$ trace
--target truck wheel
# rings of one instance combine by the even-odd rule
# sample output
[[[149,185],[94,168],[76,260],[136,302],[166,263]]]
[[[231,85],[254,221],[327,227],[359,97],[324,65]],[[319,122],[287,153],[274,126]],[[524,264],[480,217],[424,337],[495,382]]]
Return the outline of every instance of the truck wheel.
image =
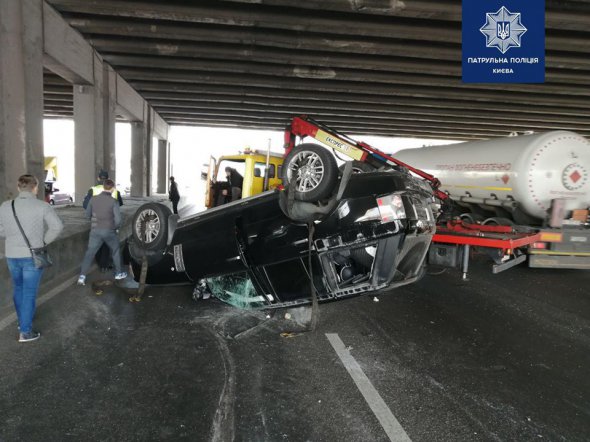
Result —
[[[513,226],[515,225],[513,221],[509,219],[500,217],[492,217],[487,219],[482,222],[482,225],[501,226]]]
[[[483,222],[486,218],[481,215],[473,213],[463,213],[460,215],[460,219],[470,224],[475,224]]]
[[[135,243],[145,250],[155,250],[162,249],[166,246],[168,225],[168,218],[172,213],[168,207],[161,204],[153,203],[148,203],[141,206],[134,215],[132,225],[132,235]]]
[[[353,174],[370,172],[374,172],[375,168],[367,163],[360,161],[356,160],[352,160],[352,172]],[[346,162],[339,167],[339,169],[341,173],[343,172],[346,165]]]
[[[286,186],[292,182],[295,192],[295,199],[307,202],[316,202],[327,198],[333,193],[338,179],[338,168],[334,157],[329,150],[320,146],[315,144],[307,143],[295,147],[287,156],[284,162],[283,171],[283,184]]]

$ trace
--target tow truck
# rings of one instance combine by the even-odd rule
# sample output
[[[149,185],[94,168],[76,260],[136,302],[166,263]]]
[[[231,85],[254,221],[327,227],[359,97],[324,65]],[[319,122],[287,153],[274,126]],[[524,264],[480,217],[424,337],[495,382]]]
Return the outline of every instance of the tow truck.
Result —
[[[281,184],[282,165],[284,158],[282,154],[271,152],[270,147],[266,152],[247,148],[237,154],[223,156],[217,159],[211,155],[206,175],[207,185],[205,200],[205,207],[212,208],[230,201],[222,196],[222,191],[227,190],[225,179],[224,168],[230,167],[236,170],[243,178],[243,184],[241,198],[246,198],[275,188]]]

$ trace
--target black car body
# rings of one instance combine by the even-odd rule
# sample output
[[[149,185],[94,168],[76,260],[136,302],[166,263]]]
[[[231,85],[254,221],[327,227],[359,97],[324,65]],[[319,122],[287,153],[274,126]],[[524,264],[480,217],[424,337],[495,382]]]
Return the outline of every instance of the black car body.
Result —
[[[135,275],[139,275],[142,259],[146,258],[149,264],[146,283],[150,284],[207,283],[213,294],[233,304],[256,307],[286,306],[310,302],[310,274],[320,301],[330,300],[368,293],[413,282],[421,276],[425,257],[435,230],[434,200],[429,186],[403,171],[391,170],[385,172],[353,174],[342,188],[338,199],[319,221],[308,224],[290,219],[280,205],[281,191],[271,191],[208,210],[181,220],[150,203],[146,210],[156,213],[159,229],[167,233],[166,238],[153,236],[152,241],[144,241],[147,227],[145,221],[154,215],[140,209],[134,220],[135,235],[131,238],[129,248]],[[309,225],[314,229],[311,251],[311,269],[309,263]]]

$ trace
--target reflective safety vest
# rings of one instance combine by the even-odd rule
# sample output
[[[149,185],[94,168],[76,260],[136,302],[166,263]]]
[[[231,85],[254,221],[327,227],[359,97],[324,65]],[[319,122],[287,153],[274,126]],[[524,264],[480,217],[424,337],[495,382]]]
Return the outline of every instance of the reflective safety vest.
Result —
[[[92,195],[95,196],[100,194],[104,191],[104,186],[101,184],[92,187]],[[113,198],[118,200],[119,196],[119,192],[116,188],[112,193],[112,196]]]

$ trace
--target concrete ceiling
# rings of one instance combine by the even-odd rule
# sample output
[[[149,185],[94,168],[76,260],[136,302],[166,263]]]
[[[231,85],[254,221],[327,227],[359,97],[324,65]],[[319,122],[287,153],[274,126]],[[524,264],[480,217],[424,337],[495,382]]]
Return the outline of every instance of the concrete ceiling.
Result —
[[[293,114],[309,114],[331,126],[352,133],[377,135],[465,139],[499,137],[513,131],[569,129],[590,137],[590,3],[586,0],[546,0],[546,84],[461,84],[461,2],[457,0],[222,0],[211,1],[47,0],[143,96],[168,123],[282,130]],[[71,86],[47,71],[45,78],[46,116],[69,116],[72,111]]]

